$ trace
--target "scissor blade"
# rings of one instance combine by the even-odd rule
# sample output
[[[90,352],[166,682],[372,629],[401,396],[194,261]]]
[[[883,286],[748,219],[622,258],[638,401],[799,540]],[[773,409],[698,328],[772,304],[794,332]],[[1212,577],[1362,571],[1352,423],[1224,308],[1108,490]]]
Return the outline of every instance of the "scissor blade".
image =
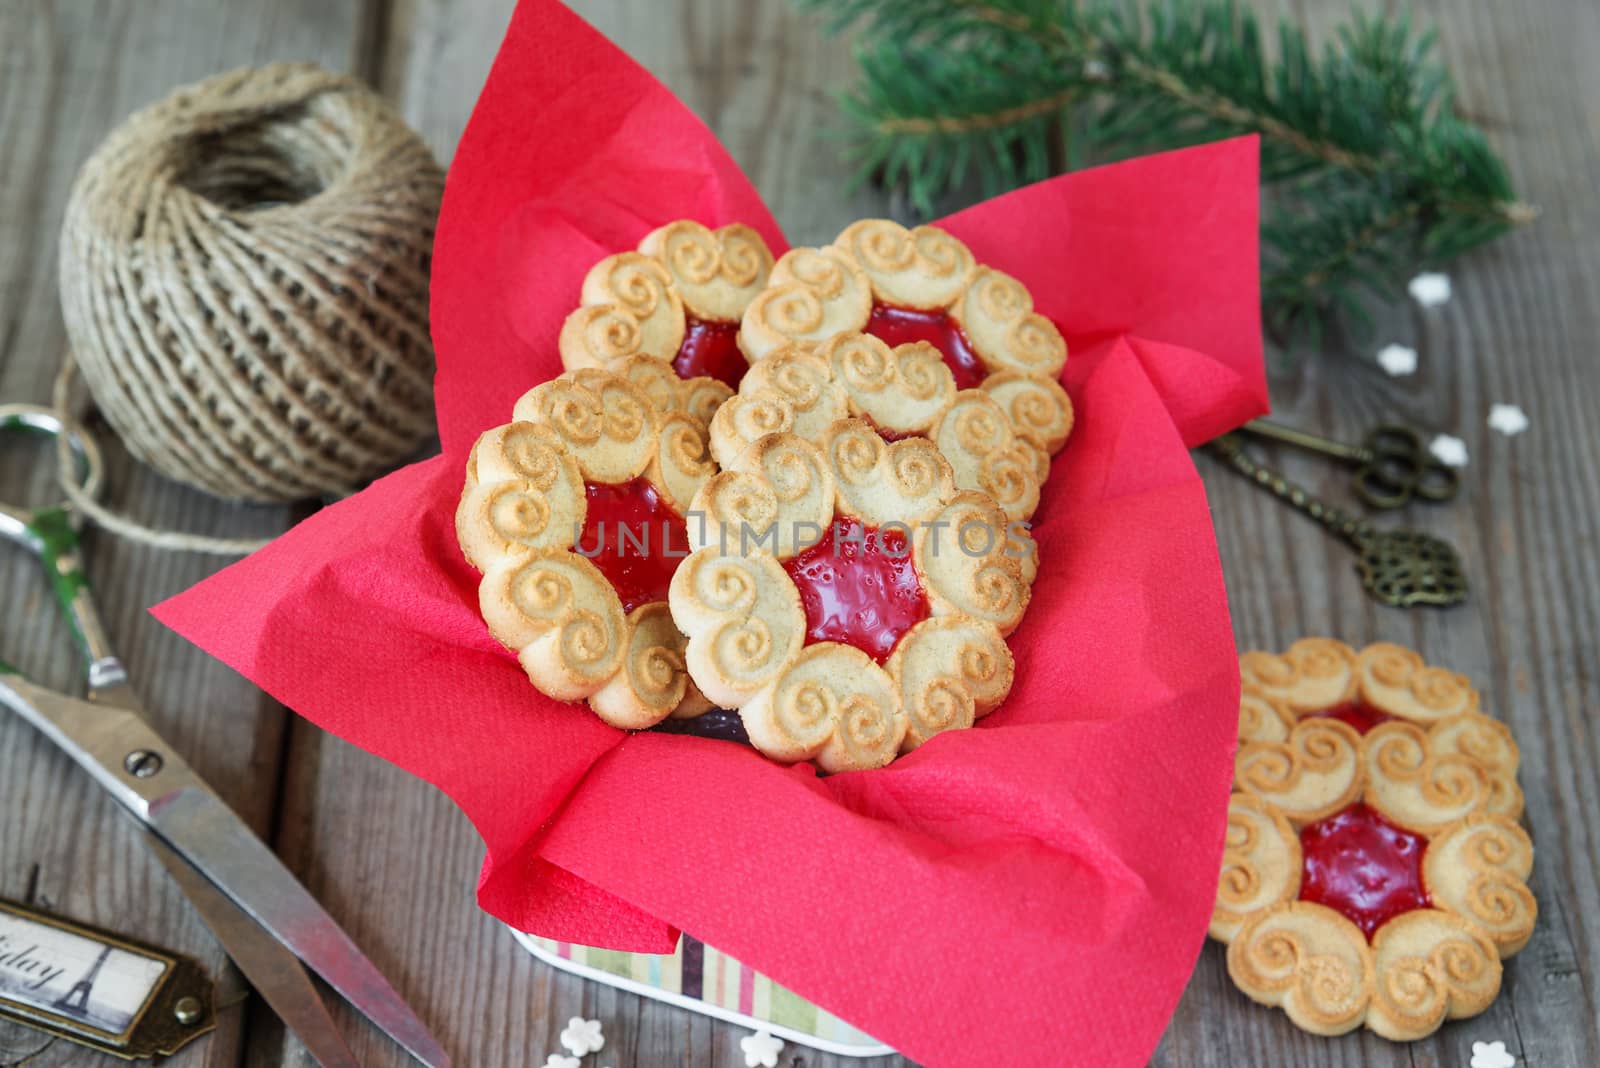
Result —
[[[416,1058],[431,1068],[449,1068],[449,1059],[432,1035],[350,938],[237,815],[208,790],[189,787],[178,791],[151,808],[147,820],[152,829],[339,993]]]
[[[200,914],[241,972],[322,1068],[359,1068],[358,1063],[340,1035],[325,1003],[296,957],[155,834],[146,834],[146,843]]]
[[[428,1030],[359,949],[279,860],[144,720],[134,705],[91,702],[49,691],[0,670],[0,700],[37,727],[99,781],[118,800],[369,1019],[429,1068],[448,1068],[450,1061]],[[158,757],[143,770],[134,770],[128,762],[139,756]]]

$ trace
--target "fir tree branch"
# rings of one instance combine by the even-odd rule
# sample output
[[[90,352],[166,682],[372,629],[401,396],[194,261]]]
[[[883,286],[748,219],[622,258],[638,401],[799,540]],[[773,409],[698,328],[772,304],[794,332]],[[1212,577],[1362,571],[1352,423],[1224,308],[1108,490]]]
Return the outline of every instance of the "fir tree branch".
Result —
[[[1354,17],[1317,56],[1298,27],[1279,25],[1276,57],[1269,61],[1254,14],[1228,0],[798,0],[828,14],[834,27],[859,26],[863,81],[845,103],[864,133],[855,153],[863,171],[905,188],[918,210],[930,214],[934,200],[959,189],[974,170],[986,194],[1044,177],[1052,170],[1044,144],[1078,126],[1097,161],[1254,131],[1263,137],[1263,177],[1276,191],[1263,223],[1268,254],[1263,288],[1273,322],[1304,322],[1314,308],[1357,307],[1350,294],[1426,260],[1448,259],[1534,217],[1537,211],[1515,198],[1503,166],[1477,128],[1455,116],[1449,75],[1433,56],[1432,34],[1414,34],[1407,21]]]

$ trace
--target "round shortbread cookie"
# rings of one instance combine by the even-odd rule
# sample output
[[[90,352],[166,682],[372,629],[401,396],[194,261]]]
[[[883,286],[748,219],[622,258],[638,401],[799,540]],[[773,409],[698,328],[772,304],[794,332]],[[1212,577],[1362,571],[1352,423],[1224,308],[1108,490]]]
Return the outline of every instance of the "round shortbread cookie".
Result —
[[[710,424],[713,456],[724,466],[762,435],[788,432],[813,441],[829,424],[846,415],[856,416],[888,441],[928,439],[949,463],[956,489],[985,493],[1015,521],[1029,520],[1038,505],[1048,456],[1034,440],[1017,431],[1001,402],[1008,399],[1030,408],[1023,398],[1049,393],[1044,387],[1027,386],[997,394],[985,389],[956,391],[954,378],[932,345],[918,341],[893,348],[874,336],[850,331],[811,349],[789,342],[755,365],[742,381],[739,392],[720,409]]]
[[[1228,945],[1228,971],[1240,989],[1257,1002],[1280,1006],[1300,1028],[1330,1036],[1362,1026],[1398,1042],[1426,1037],[1446,1021],[1482,1013],[1500,989],[1502,961],[1528,944],[1538,909],[1526,882],[1533,868],[1533,846],[1515,820],[1522,808],[1517,746],[1506,726],[1480,713],[1478,693],[1462,675],[1428,665],[1412,650],[1382,642],[1357,652],[1332,639],[1297,640],[1285,654],[1243,653],[1238,752],[1222,870],[1209,934]]]
[[[469,455],[456,521],[457,539],[469,563],[481,572],[480,609],[492,636],[516,654],[536,689],[560,700],[585,700],[604,721],[627,730],[647,727],[672,714],[706,710],[704,699],[689,681],[684,661],[686,640],[673,624],[665,602],[667,568],[689,548],[682,517],[714,470],[705,423],[693,412],[708,387],[660,373],[660,361],[634,356],[618,362],[616,373],[590,368],[572,371],[530,390],[513,407],[514,422],[485,431]]]
[[[927,346],[956,376],[948,387],[921,367],[904,371],[927,381],[924,410],[916,411],[900,402],[891,412],[906,423],[928,423],[934,409],[953,389],[980,388],[988,392],[1010,420],[1013,430],[1042,452],[1045,472],[1049,456],[1064,446],[1073,424],[1073,407],[1059,380],[1067,358],[1067,345],[1053,322],[1033,310],[1033,296],[1014,278],[977,263],[971,251],[953,235],[930,225],[907,229],[885,219],[866,219],[848,226],[828,247],[791,249],[774,265],[768,287],[747,304],[741,323],[738,344],[752,366],[793,348],[816,353],[844,334],[891,337],[903,364],[912,341]],[[862,351],[863,388],[886,377],[874,352]],[[857,390],[857,413],[885,425],[862,391]],[[835,360],[835,379],[843,372]]]
[[[767,287],[774,257],[757,231],[738,223],[711,229],[691,220],[677,220],[647,234],[636,251],[619,252],[599,260],[582,281],[578,308],[568,315],[559,334],[558,349],[567,370],[590,368],[616,371],[618,362],[639,355],[660,362],[668,373],[688,378],[720,378],[729,389],[720,395],[702,394],[692,412],[708,421],[716,404],[724,400],[746,365],[737,345],[737,327],[752,299]]]
[[[1033,545],[1007,538],[1008,518],[989,498],[957,489],[948,463],[925,438],[887,443],[861,419],[841,419],[808,438],[792,432],[767,433],[735,451],[732,439],[724,443],[725,469],[704,482],[691,507],[704,521],[690,536],[694,551],[672,579],[669,597],[673,618],[688,637],[685,661],[692,680],[709,699],[739,711],[753,744],[775,760],[811,760],[828,772],[880,766],[946,730],[966,727],[998,706],[1010,689],[1014,668],[1004,638],[1019,623],[1028,602],[1030,573],[1019,556]],[[725,424],[740,420],[737,397],[717,414]],[[796,372],[794,386],[803,401],[805,377]],[[798,368],[812,375],[825,365],[801,363]]]

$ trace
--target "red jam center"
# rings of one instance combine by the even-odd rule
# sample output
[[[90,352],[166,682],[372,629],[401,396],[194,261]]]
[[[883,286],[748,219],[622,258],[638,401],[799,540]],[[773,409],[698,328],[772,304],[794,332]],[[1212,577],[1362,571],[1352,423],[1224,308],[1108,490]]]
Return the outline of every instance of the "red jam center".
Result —
[[[616,591],[626,612],[649,602],[666,601],[670,581],[680,560],[689,552],[685,522],[647,479],[640,478],[621,484],[586,483],[587,509],[579,550],[604,574]]]
[[[904,532],[894,528],[883,531],[864,526],[859,520],[840,516],[817,544],[783,564],[800,593],[808,624],[808,642],[831,641],[853,645],[881,664],[888,658],[901,635],[929,615],[929,606],[911,559],[910,546]]]
[[[736,389],[749,364],[737,344],[739,322],[702,321],[689,317],[685,337],[672,364],[680,378],[711,376]]]
[[[987,375],[987,370],[979,357],[973,352],[965,335],[944,311],[923,311],[875,304],[865,330],[892,346],[919,341],[931,342],[942,354],[954,377],[956,388],[960,390],[978,387]]]
[[[1375,727],[1394,718],[1360,701],[1352,701],[1321,712],[1308,714],[1303,718],[1328,718],[1338,720],[1350,726],[1363,735]]]
[[[1323,904],[1350,918],[1370,940],[1375,931],[1390,919],[1405,912],[1428,907],[1430,903],[1422,883],[1421,865],[1427,839],[1393,825],[1365,804],[1357,803],[1299,832],[1304,857],[1300,899]]]

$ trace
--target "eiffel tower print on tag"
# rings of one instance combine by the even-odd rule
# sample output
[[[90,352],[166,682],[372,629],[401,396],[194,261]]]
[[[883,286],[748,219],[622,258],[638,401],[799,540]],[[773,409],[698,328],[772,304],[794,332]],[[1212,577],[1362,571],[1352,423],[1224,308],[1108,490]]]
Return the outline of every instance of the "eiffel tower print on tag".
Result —
[[[63,919],[22,904],[0,899],[0,1017],[76,1043],[131,1060],[170,1054],[215,1027],[212,982],[193,960],[103,929]]]

